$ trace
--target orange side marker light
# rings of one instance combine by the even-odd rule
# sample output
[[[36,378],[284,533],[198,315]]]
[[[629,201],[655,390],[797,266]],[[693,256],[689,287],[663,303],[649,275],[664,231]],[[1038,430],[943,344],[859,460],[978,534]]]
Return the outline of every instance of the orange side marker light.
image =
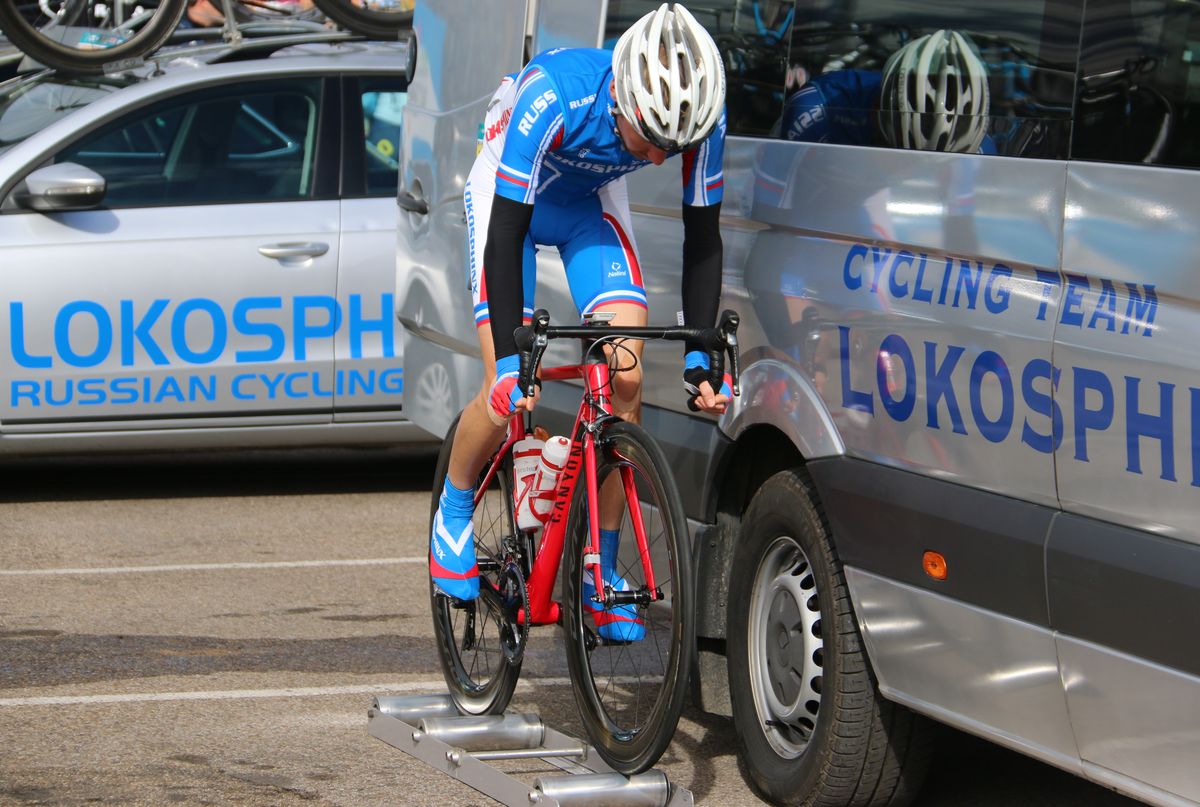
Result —
[[[925,573],[935,580],[943,581],[947,579],[948,573],[948,565],[944,556],[940,553],[933,551],[925,551],[923,558],[923,566]]]

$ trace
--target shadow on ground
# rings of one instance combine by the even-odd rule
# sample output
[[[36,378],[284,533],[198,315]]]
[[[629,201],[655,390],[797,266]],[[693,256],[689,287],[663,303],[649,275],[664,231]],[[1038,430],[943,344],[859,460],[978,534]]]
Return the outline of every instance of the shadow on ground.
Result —
[[[327,493],[427,491],[431,488],[437,445],[381,449],[331,449],[222,452],[187,452],[147,455],[107,455],[77,458],[13,458],[4,460],[4,484],[0,486],[0,502],[67,501],[226,496],[299,495]]]
[[[429,674],[435,648],[430,637],[389,633],[379,635],[307,639],[250,638],[242,639],[153,635],[82,635],[42,631],[0,631],[0,691],[6,690],[73,685],[162,676],[199,676],[235,672],[271,672],[402,675]],[[566,675],[560,652],[529,653],[523,675],[533,678]],[[409,614],[379,614],[378,622],[396,624]]]

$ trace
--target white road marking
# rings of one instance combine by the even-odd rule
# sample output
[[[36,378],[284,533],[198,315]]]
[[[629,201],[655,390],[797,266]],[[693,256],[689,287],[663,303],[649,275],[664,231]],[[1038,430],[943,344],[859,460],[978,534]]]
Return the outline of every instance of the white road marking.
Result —
[[[446,688],[445,680],[439,679],[346,686],[242,690],[141,693],[13,698],[0,698],[0,707],[49,706],[183,701],[310,697],[352,694],[412,694],[444,692]],[[518,681],[518,691],[548,686],[564,686],[570,683],[569,677],[537,678]]]
[[[364,559],[342,559],[297,561],[181,564],[152,566],[61,568],[9,570],[0,569],[0,576],[36,576],[147,573],[188,571],[250,570],[329,567],[334,566],[357,566],[419,564],[428,562],[426,556]]]

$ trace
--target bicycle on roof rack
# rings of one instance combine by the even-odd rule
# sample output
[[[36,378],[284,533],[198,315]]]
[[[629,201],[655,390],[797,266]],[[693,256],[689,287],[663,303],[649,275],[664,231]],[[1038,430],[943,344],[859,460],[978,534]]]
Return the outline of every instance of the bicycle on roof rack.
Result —
[[[546,310],[536,311],[531,325],[517,329],[521,388],[528,391],[533,380],[584,380],[578,415],[570,437],[548,438],[541,450],[529,444],[543,442],[528,413],[512,417],[505,440],[481,472],[475,495],[474,529],[481,594],[469,602],[446,595],[430,581],[435,638],[450,696],[461,713],[475,716],[504,713],[518,681],[530,626],[562,624],[571,680],[582,722],[591,742],[607,764],[627,776],[645,771],[657,761],[674,736],[690,676],[694,648],[695,596],[688,525],[667,457],[648,432],[611,414],[611,381],[623,339],[698,340],[709,354],[712,382],[719,389],[728,353],[732,389],[738,391],[737,313],[725,310],[716,328],[610,326],[602,313],[586,316],[584,326],[551,328]],[[549,339],[580,339],[584,358],[579,364],[538,369]],[[561,448],[561,471],[543,486],[540,471],[523,475],[519,465],[525,452],[547,454],[553,442]],[[436,513],[458,424],[457,417],[443,444],[435,472],[431,516]],[[608,559],[601,532],[603,520],[620,535],[614,557]],[[554,599],[561,561],[565,561],[561,606]]]
[[[3,0],[0,4],[0,29],[10,42],[28,56],[44,65],[75,73],[103,73],[121,69],[150,54],[166,43],[183,19],[189,0]],[[412,26],[412,2],[391,0],[211,0],[223,12],[225,39],[236,44],[248,22],[307,22],[311,26],[317,14],[358,35],[379,39],[396,39]]]

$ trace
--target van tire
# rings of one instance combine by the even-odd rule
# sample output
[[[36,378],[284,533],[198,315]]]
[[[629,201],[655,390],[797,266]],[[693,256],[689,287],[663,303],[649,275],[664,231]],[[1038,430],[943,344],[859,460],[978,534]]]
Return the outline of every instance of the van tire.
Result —
[[[904,807],[916,796],[930,759],[933,725],[910,710],[881,698],[865,652],[842,569],[831,540],[830,529],[810,480],[802,470],[787,470],[771,476],[755,494],[744,517],[734,556],[727,625],[730,698],[740,753],[754,789],[774,803],[810,807]]]

